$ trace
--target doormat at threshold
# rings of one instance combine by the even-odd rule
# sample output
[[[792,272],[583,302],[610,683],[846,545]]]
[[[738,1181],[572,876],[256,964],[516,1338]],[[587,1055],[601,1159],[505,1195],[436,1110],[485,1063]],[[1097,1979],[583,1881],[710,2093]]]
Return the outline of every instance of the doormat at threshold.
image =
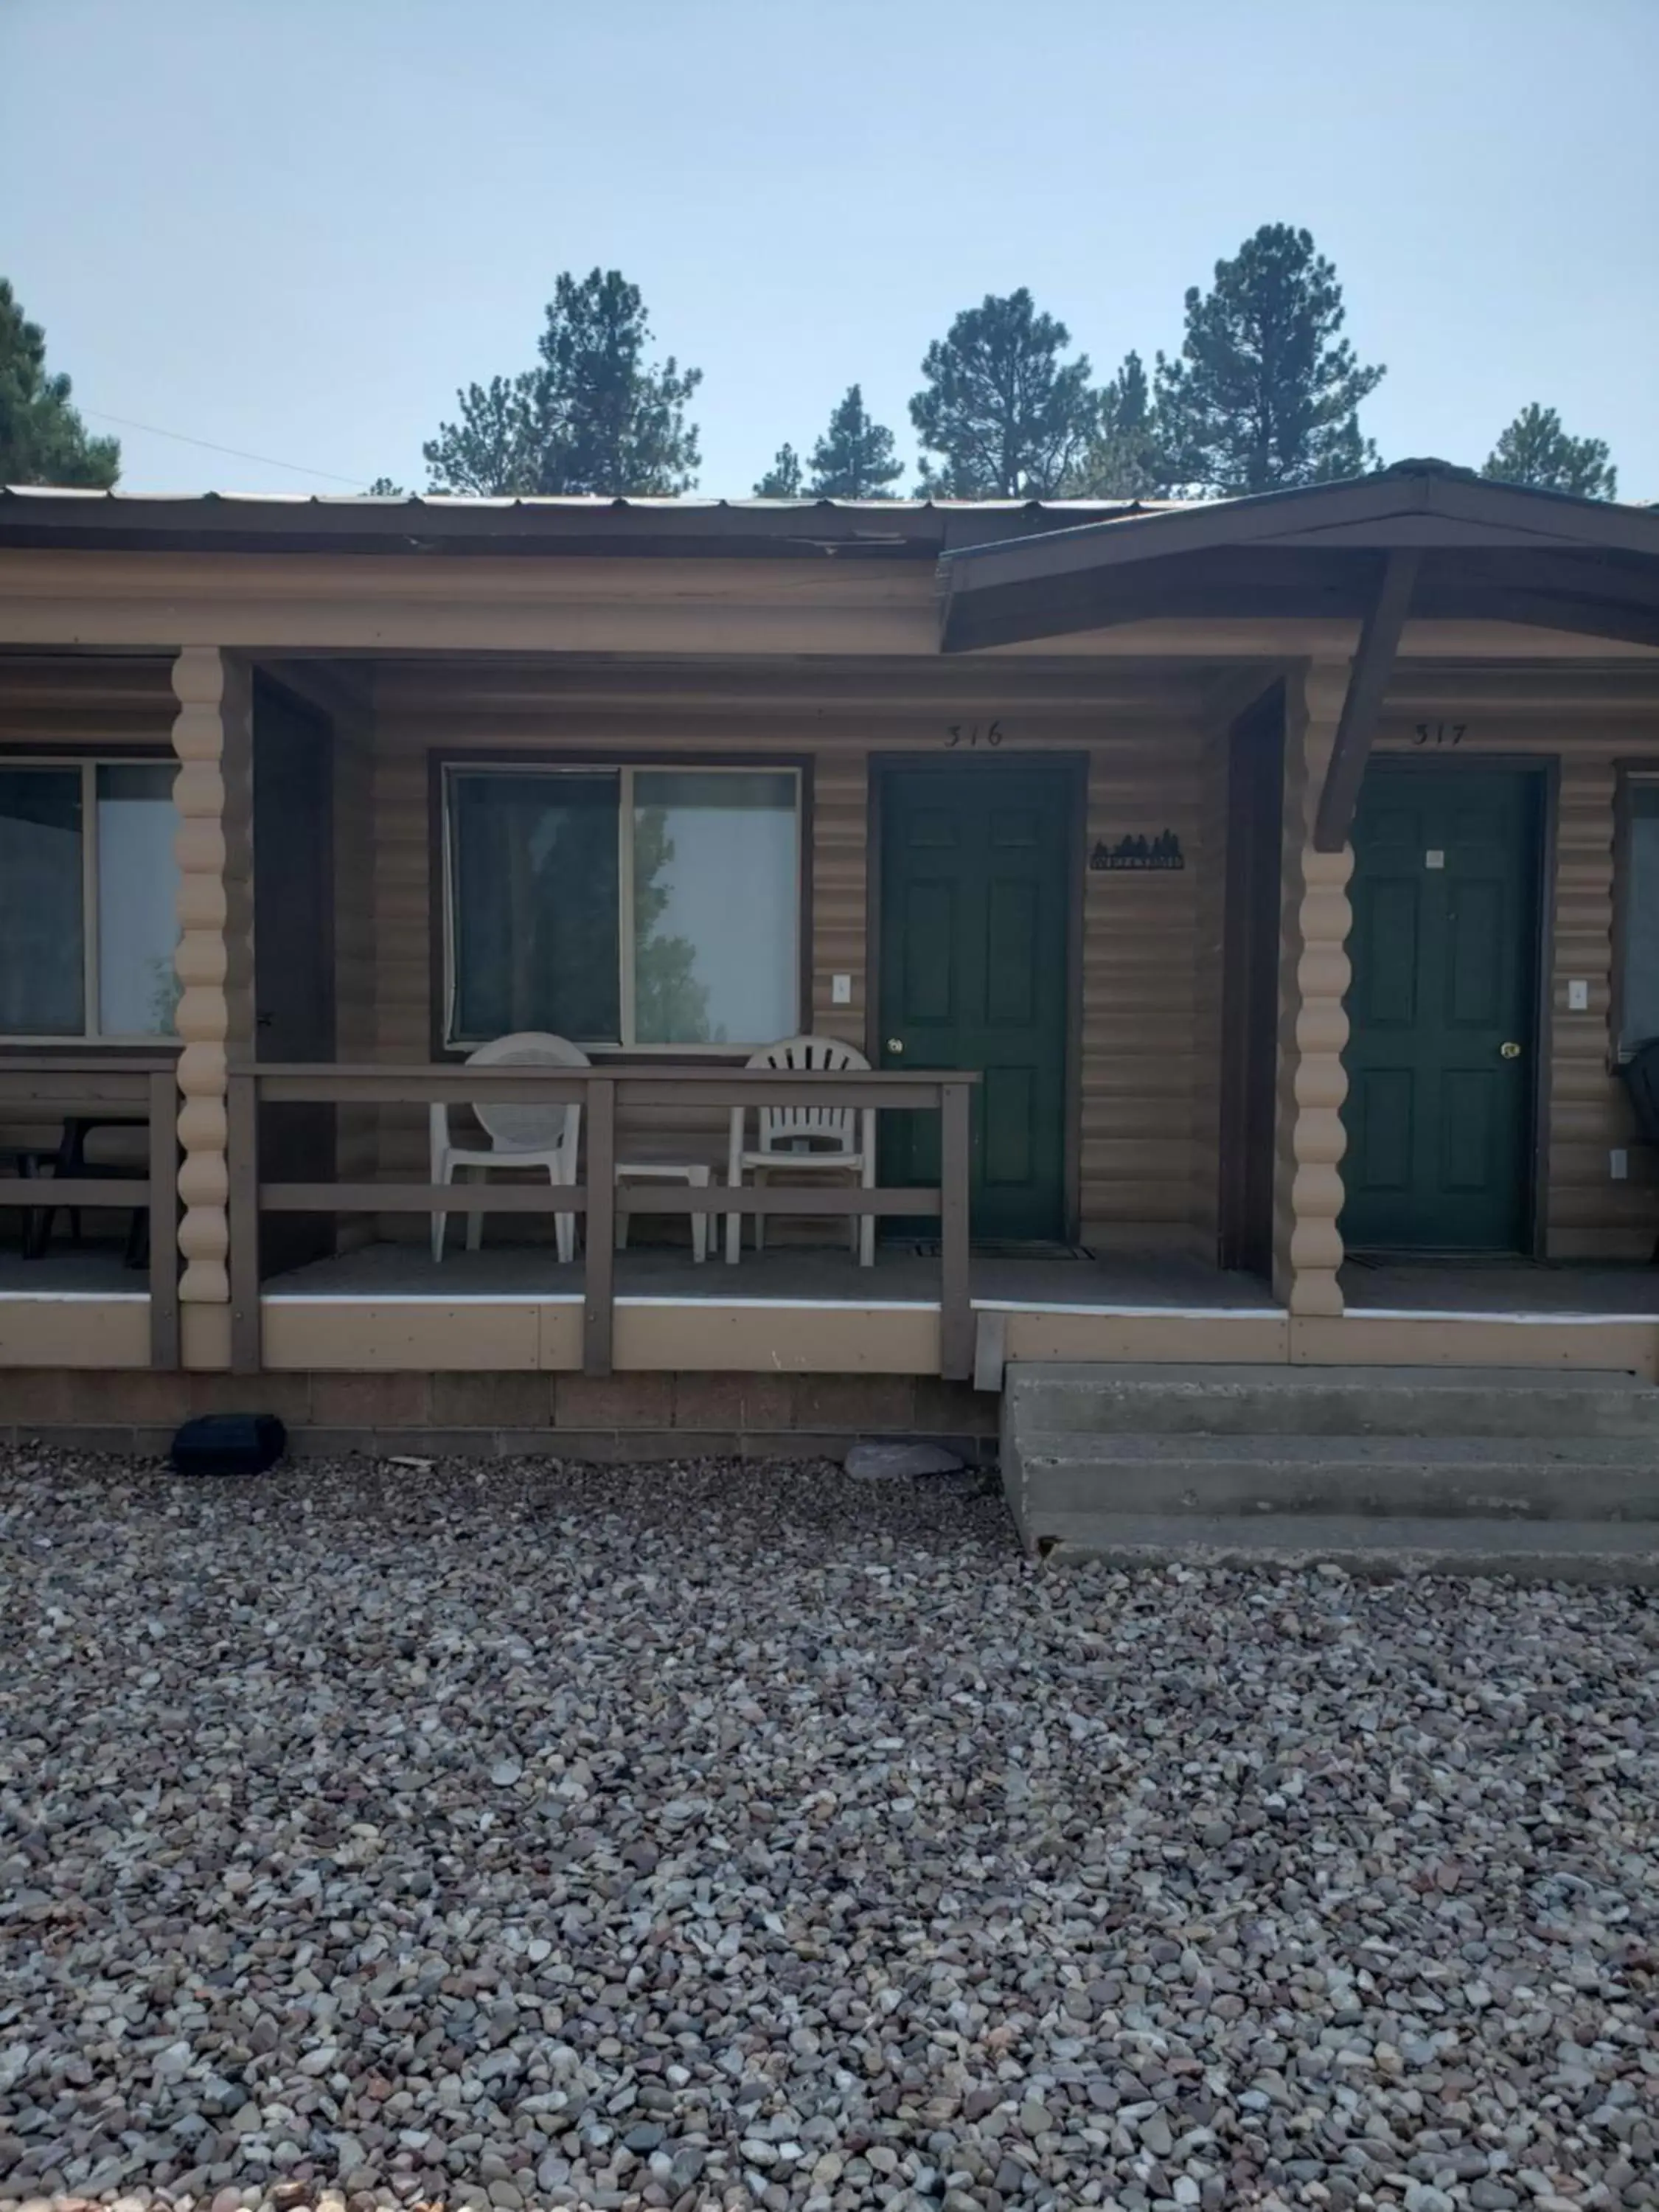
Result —
[[[1060,1242],[1011,1240],[974,1241],[970,1250],[975,1257],[1014,1260],[1051,1261],[1054,1260],[1090,1261],[1093,1256],[1083,1248]],[[896,1239],[883,1243],[882,1251],[905,1256],[935,1259],[941,1256],[941,1241],[937,1238],[927,1239]]]
[[[1557,1271],[1574,1264],[1547,1260],[1532,1260],[1522,1255],[1511,1253],[1474,1253],[1425,1248],[1395,1252],[1379,1250],[1345,1252],[1344,1264],[1363,1271],[1397,1270],[1409,1267],[1510,1270],[1525,1267],[1540,1272]]]

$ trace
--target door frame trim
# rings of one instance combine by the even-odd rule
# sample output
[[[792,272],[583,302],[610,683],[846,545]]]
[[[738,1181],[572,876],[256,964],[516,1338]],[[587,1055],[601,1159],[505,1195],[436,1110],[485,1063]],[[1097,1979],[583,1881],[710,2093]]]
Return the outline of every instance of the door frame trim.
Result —
[[[1219,1115],[1215,1183],[1216,1207],[1215,1262],[1225,1272],[1249,1272],[1237,1246],[1235,1216],[1251,1170],[1245,1127],[1250,1055],[1261,1051],[1269,1064],[1272,1099],[1267,1118],[1267,1259],[1271,1267],[1273,1164],[1277,1132],[1278,998],[1282,963],[1285,842],[1284,805],[1288,697],[1281,678],[1239,711],[1220,732],[1218,770],[1224,790],[1223,832],[1214,860],[1220,879],[1214,890],[1222,937],[1219,1017],[1216,1028],[1216,1094]],[[1239,836],[1243,808],[1234,790],[1242,736],[1247,744],[1253,725],[1273,724],[1274,866],[1265,874],[1266,902],[1272,914],[1269,972],[1261,979],[1263,999],[1273,1002],[1273,1020],[1266,1036],[1258,1035],[1247,1020],[1249,1007],[1238,1003],[1240,982],[1248,1002],[1253,975],[1239,973],[1239,955],[1230,927],[1234,920],[1236,872],[1242,865]]]
[[[318,872],[321,913],[316,917],[320,970],[327,994],[327,1064],[339,1061],[342,998],[339,963],[340,878],[339,874],[342,739],[333,714],[255,662],[250,673],[248,744],[249,917],[252,926],[252,957],[248,973],[252,1059],[264,1067],[279,1067],[283,1062],[267,1059],[258,1008],[266,968],[262,964],[259,911],[268,876],[261,866],[261,793],[264,764],[293,748],[299,729],[316,749],[318,795],[324,810],[323,836],[311,840],[321,850]],[[255,1247],[261,1280],[292,1268],[337,1249],[339,1223],[325,1215],[268,1219]],[[301,1129],[314,1130],[304,1150],[340,1172],[342,1110],[327,1103],[302,1103],[288,1107],[261,1105],[257,1111],[258,1159],[264,1161],[270,1143],[271,1164],[281,1166],[280,1146],[271,1140],[271,1115],[303,1116]],[[270,732],[271,711],[291,725],[287,733]],[[266,708],[265,727],[261,726],[261,704]]]
[[[1526,1128],[1531,1163],[1522,1187],[1526,1216],[1520,1246],[1521,1256],[1538,1261],[1547,1258],[1551,1078],[1553,1068],[1553,1024],[1554,901],[1560,771],[1559,754],[1474,750],[1453,761],[1426,757],[1414,752],[1378,749],[1370,762],[1390,772],[1428,775],[1460,768],[1525,775],[1534,783],[1538,811],[1535,820],[1533,950],[1534,966],[1534,1017],[1536,1043],[1530,1071]]]
[[[254,753],[258,740],[258,712],[262,693],[282,712],[307,725],[323,750],[327,807],[326,841],[320,872],[327,893],[322,918],[323,963],[331,982],[330,1060],[338,1059],[341,998],[338,959],[338,769],[342,744],[332,715],[256,663],[251,671],[248,743],[250,884],[250,901],[258,899],[258,826],[252,792],[257,772]],[[251,1052],[258,1059],[257,1005],[259,990],[258,942],[256,927],[248,981],[256,1018]]]
[[[884,1023],[881,1000],[884,800],[885,781],[892,774],[921,770],[944,775],[951,770],[989,774],[1036,765],[1053,773],[1066,799],[1069,867],[1066,912],[1066,1018],[1064,1032],[1062,1192],[1064,1237],[1073,1244],[1081,1237],[1081,1126],[1084,993],[1083,957],[1088,834],[1090,752],[1077,748],[1023,748],[994,757],[942,757],[939,750],[880,750],[867,755],[866,929],[866,1053],[872,1066],[879,1066]]]

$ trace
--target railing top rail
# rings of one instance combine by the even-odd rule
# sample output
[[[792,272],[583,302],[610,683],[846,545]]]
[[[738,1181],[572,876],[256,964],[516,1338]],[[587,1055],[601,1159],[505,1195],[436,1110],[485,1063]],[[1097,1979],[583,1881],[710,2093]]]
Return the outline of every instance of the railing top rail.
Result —
[[[176,1054],[163,1057],[117,1055],[94,1056],[36,1050],[15,1051],[9,1048],[0,1048],[0,1075],[40,1073],[147,1078],[152,1074],[175,1072],[179,1061]]]
[[[246,1081],[260,1098],[270,1103],[375,1103],[417,1107],[433,1103],[470,1105],[503,1097],[550,1103],[589,1103],[604,1094],[627,1106],[661,1105],[668,1100],[690,1108],[836,1107],[846,1109],[939,1110],[951,1091],[969,1089],[976,1079],[971,1073],[755,1071],[696,1071],[695,1079],[678,1080],[673,1070],[501,1069],[308,1066],[269,1064],[231,1072],[233,1086]]]
[[[176,1082],[176,1062],[64,1061],[30,1059],[0,1058],[0,1107],[13,1114],[96,1117],[105,1109],[113,1108],[123,1111],[150,1108],[156,1079]]]

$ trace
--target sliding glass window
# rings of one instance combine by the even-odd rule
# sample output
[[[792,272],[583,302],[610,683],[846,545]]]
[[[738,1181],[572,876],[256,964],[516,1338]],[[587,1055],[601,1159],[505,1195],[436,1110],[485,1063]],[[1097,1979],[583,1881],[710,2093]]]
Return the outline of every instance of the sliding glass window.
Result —
[[[24,762],[0,759],[0,1034],[11,1038],[135,1040],[171,1036],[179,992],[174,969],[179,878],[174,850],[173,763],[138,761]]]
[[[545,1030],[584,1044],[639,1048],[750,1048],[793,1033],[799,1024],[800,776],[795,769],[498,769],[452,765],[444,774],[447,1041],[469,1047],[518,1030]]]

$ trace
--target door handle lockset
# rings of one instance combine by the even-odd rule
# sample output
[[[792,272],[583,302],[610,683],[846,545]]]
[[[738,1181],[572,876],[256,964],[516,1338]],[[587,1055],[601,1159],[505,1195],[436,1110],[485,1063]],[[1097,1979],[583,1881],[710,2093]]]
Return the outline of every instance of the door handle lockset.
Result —
[[[901,1039],[890,1037],[886,1041],[886,1049],[890,1054],[902,1055],[904,1050],[904,1045]]]
[[[1522,1055],[1522,1046],[1517,1042],[1509,1041],[1501,1044],[1499,1048],[1500,1056],[1509,1061],[1517,1059]]]

